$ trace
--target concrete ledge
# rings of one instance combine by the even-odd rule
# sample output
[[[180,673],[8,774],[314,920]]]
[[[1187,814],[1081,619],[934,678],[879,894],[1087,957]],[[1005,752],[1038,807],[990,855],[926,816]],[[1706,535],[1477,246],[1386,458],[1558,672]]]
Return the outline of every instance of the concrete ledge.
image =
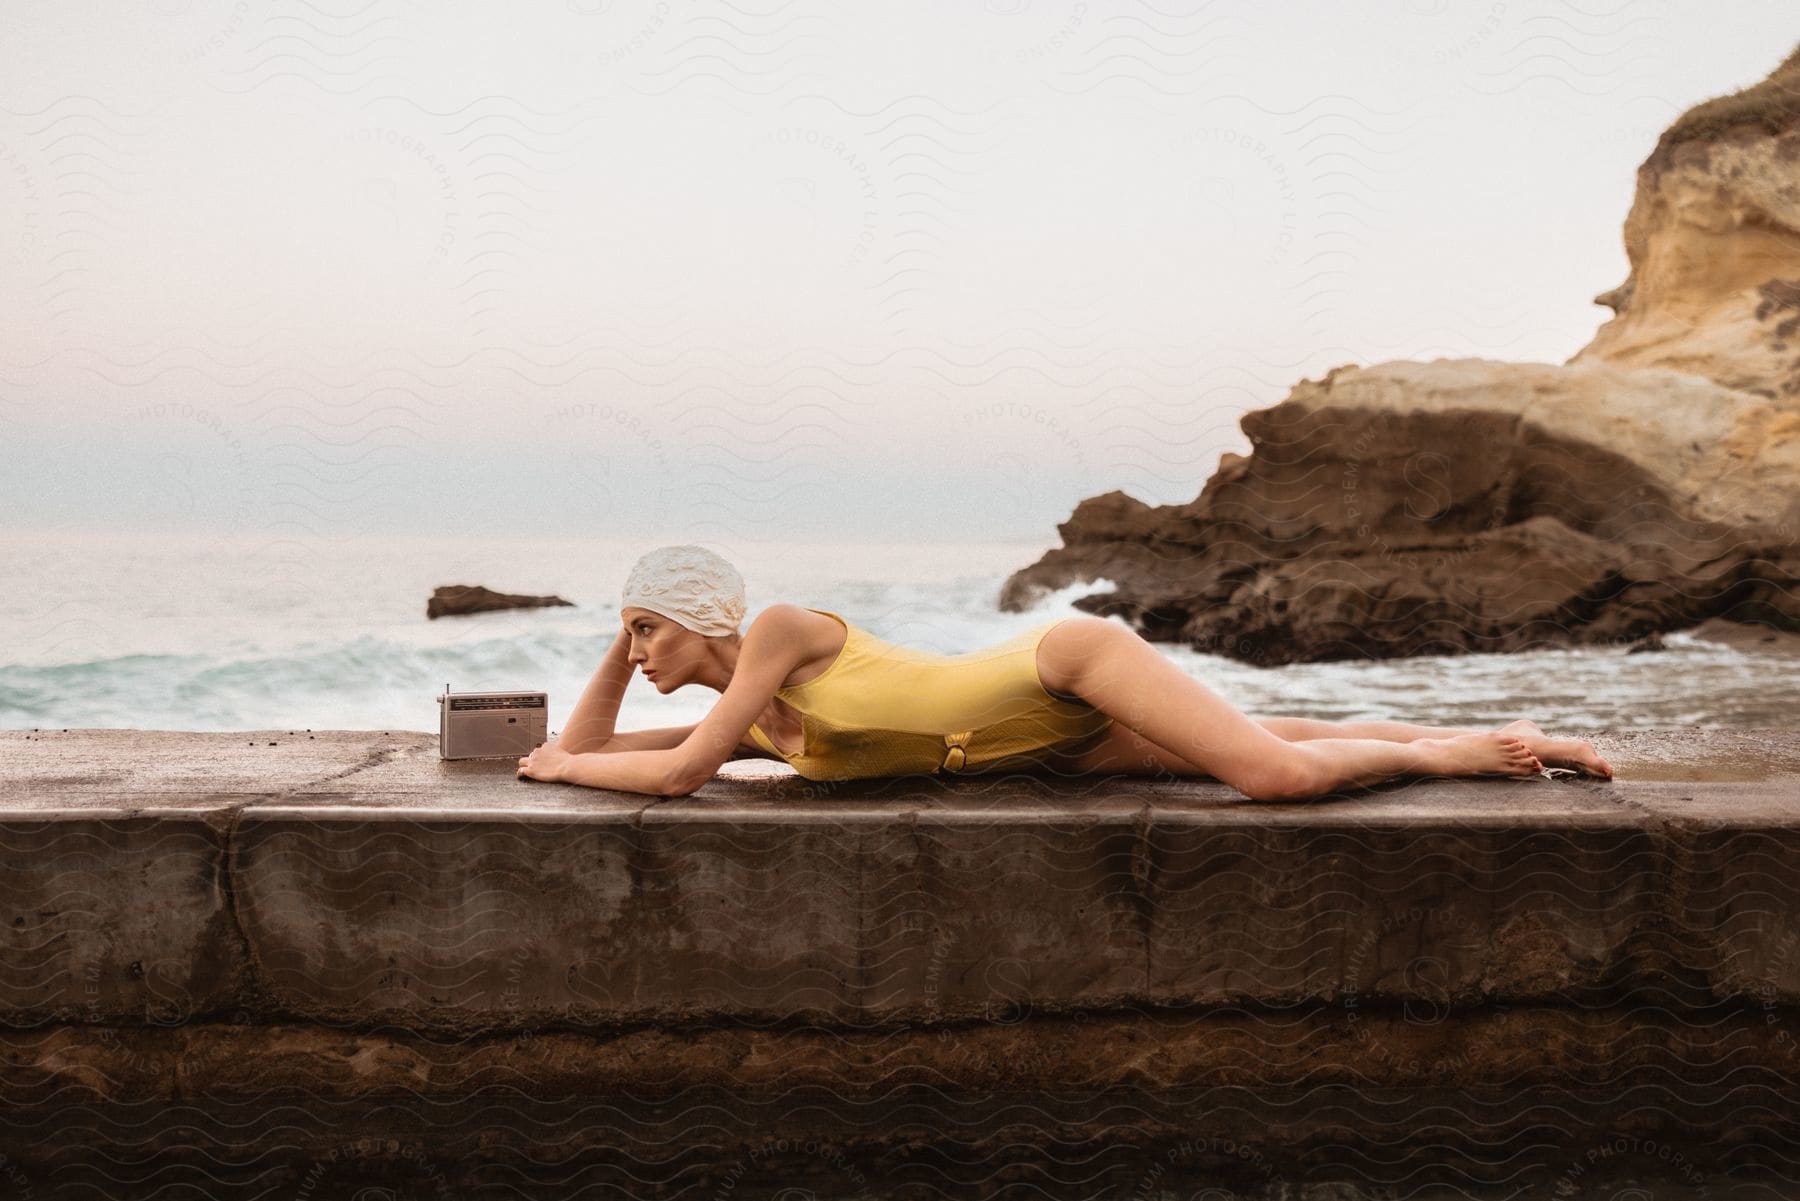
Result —
[[[226,735],[59,730],[0,734],[1,1022],[16,1027],[71,1021],[164,1023],[219,1016],[462,1032],[560,1024],[585,1027],[718,1018],[870,1024],[1140,1005],[1284,1004],[1349,996],[1439,1004],[1645,996],[1676,1006],[1740,997],[1792,1004],[1800,983],[1800,732],[1618,734],[1601,740],[1620,781],[1420,781],[1303,805],[1253,805],[1219,784],[1133,779],[915,778],[819,788],[786,774],[719,779],[691,798],[663,800],[515,780],[510,762],[443,763],[429,734],[338,732]]]
[[[24,731],[0,733],[0,1194],[38,1197],[344,1195],[375,1186],[396,1197],[793,1197],[973,1195],[1013,1181],[1035,1198],[1190,1196],[1205,1188],[1291,1201],[1294,1180],[1340,1182],[1309,1197],[1612,1197],[1649,1179],[1642,1196],[1778,1195],[1800,1160],[1800,731],[1622,732],[1597,737],[1620,781],[1426,781],[1302,804],[1254,805],[1218,784],[1133,779],[917,778],[822,786],[743,763],[690,799],[660,800],[516,780],[510,763],[442,763],[428,734]]]

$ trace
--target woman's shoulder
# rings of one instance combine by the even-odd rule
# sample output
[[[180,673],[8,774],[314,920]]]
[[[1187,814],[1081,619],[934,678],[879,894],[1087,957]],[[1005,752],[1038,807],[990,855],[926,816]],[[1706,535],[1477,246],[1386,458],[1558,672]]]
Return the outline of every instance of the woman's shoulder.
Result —
[[[756,621],[771,619],[778,621],[788,621],[803,617],[809,617],[815,615],[812,609],[788,602],[777,602],[767,606],[758,615]]]
[[[820,632],[832,634],[849,625],[847,620],[828,611],[814,609],[786,602],[778,602],[763,609],[751,624],[750,629],[765,625],[776,630],[795,632]]]
[[[765,608],[752,623],[750,629],[762,631],[770,649],[778,644],[791,674],[799,674],[812,678],[841,653],[850,635],[850,623],[833,613],[788,603],[778,603]],[[817,665],[819,671],[808,670]]]

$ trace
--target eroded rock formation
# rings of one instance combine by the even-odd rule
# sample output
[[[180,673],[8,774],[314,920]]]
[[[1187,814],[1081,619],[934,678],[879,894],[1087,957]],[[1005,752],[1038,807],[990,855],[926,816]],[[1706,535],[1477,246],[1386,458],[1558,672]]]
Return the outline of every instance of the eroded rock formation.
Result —
[[[1302,380],[1283,403],[1242,419],[1254,453],[1228,456],[1194,502],[1152,508],[1118,491],[1083,501],[1059,529],[1064,544],[1007,581],[1000,607],[1021,610],[1050,589],[1106,579],[1114,589],[1077,600],[1078,608],[1127,617],[1147,636],[1259,663],[1523,649],[1534,645],[1625,641],[1719,617],[1800,628],[1800,50],[1765,83],[1692,109],[1669,129],[1642,168],[1626,232],[1631,278],[1597,300],[1617,313],[1567,365],[1457,360],[1337,368],[1320,381]]]
[[[1124,615],[1150,636],[1259,663],[1515,649],[1550,643],[1625,640],[1727,614],[1800,624],[1800,562],[1791,535],[1800,522],[1800,417],[1762,398],[1665,369],[1629,370],[1598,363],[1557,366],[1461,360],[1336,369],[1324,381],[1302,381],[1283,404],[1244,418],[1255,454],[1229,457],[1194,503],[1154,509],[1117,492],[1083,502],[1062,529],[1065,545],[1008,581],[1001,607],[1023,609],[1048,589],[1105,577],[1117,588],[1076,603],[1094,612]]]

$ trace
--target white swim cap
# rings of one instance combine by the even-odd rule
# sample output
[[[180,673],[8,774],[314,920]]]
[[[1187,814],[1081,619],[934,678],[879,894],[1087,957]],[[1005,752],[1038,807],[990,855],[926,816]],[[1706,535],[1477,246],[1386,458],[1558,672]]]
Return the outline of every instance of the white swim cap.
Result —
[[[624,587],[621,608],[638,607],[653,611],[705,636],[724,636],[736,633],[746,611],[745,587],[741,576],[727,560],[696,544],[661,547],[642,556],[631,569]]]

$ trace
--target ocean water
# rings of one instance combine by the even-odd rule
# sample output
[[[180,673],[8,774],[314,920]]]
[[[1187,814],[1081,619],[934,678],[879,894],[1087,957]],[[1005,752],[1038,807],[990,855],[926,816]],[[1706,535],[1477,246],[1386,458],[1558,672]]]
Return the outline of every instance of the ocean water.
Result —
[[[436,731],[439,690],[540,689],[549,692],[552,731],[559,730],[618,629],[618,595],[628,566],[656,540],[516,539],[89,533],[0,533],[7,588],[0,590],[0,728],[125,728],[206,731],[336,729]],[[1788,726],[1800,710],[1800,660],[1677,634],[1660,654],[1605,648],[1259,668],[1170,646],[1161,647],[1182,668],[1252,715],[1397,720],[1476,726],[1527,716],[1559,728]],[[747,578],[750,615],[779,600],[830,610],[886,639],[948,654],[989,645],[1050,617],[1077,614],[1072,602],[1093,585],[1054,594],[1028,614],[1001,614],[994,605],[1006,575],[1036,559],[1044,547],[1024,543],[835,545],[743,542],[724,548]],[[435,586],[476,583],[504,592],[560,595],[577,606],[427,620],[424,607]],[[664,698],[636,679],[621,709],[621,729],[699,721],[719,694],[692,686]]]

